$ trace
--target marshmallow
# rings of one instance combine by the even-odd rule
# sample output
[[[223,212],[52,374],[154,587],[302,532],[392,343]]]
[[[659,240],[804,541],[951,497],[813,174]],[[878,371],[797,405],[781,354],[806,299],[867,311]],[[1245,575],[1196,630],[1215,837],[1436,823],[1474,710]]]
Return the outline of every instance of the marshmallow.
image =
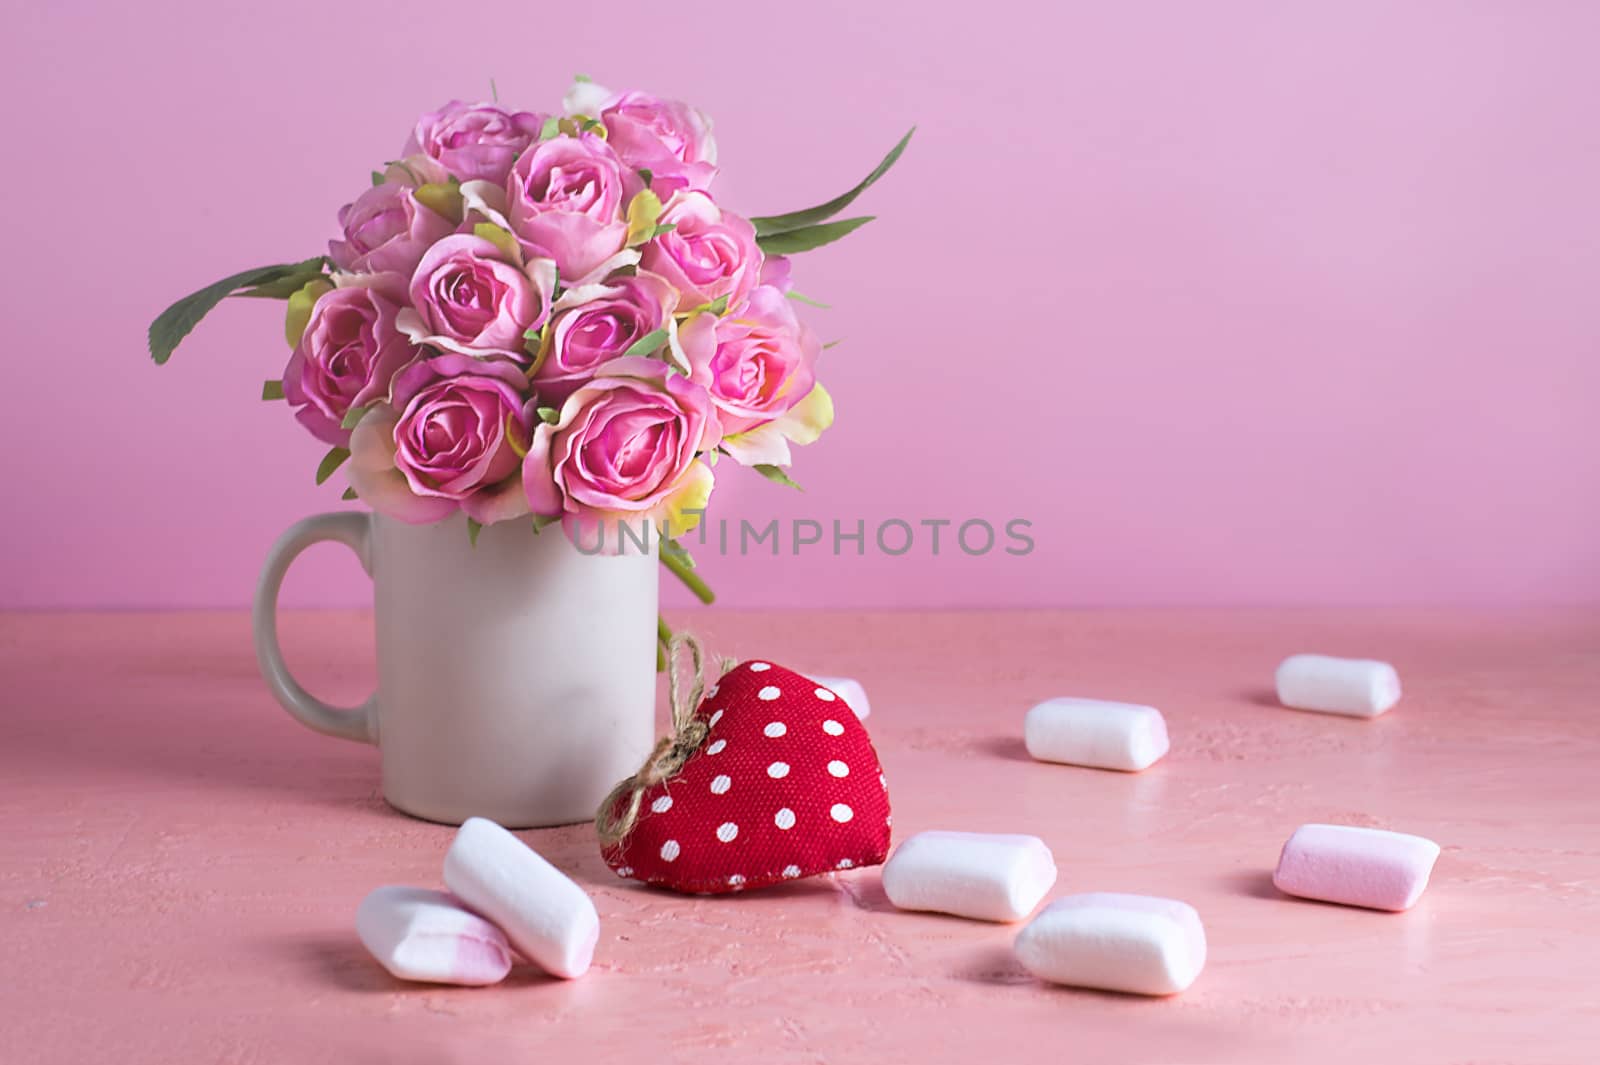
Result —
[[[1285,659],[1276,671],[1276,685],[1279,702],[1291,708],[1360,717],[1377,717],[1394,706],[1401,696],[1400,680],[1393,666],[1382,661],[1338,658],[1311,654],[1298,654]]]
[[[445,884],[464,902],[500,926],[518,951],[553,975],[571,979],[582,975],[589,967],[599,934],[598,915],[588,895],[574,882],[498,824],[482,818],[471,818],[462,825],[446,855],[444,867]]]
[[[857,681],[850,678],[812,675],[808,678],[821,686],[832,691],[846,703],[858,719],[863,720],[870,715],[870,707],[867,696],[862,685]]]
[[[1272,881],[1281,892],[1305,898],[1395,912],[1411,908],[1423,893],[1441,848],[1435,842],[1415,835],[1361,827],[1309,823],[1298,828],[1284,846]]]
[[[356,916],[357,933],[368,951],[393,975],[404,980],[482,986],[500,982],[512,968],[511,949],[501,930],[462,907],[456,899],[440,891],[393,885],[375,888],[359,905]]]
[[[1039,760],[1126,771],[1141,771],[1163,757],[1170,747],[1164,718],[1157,709],[1147,706],[1078,698],[1054,698],[1034,706],[1024,717],[1024,739],[1029,755]]]
[[[1205,933],[1198,914],[1190,905],[1176,900],[1129,894],[1091,893],[1064,897],[1053,902],[1018,933],[1014,949],[1019,962],[1040,979],[1063,984],[1147,995],[1171,995],[1189,988],[1202,970],[1206,955]]]
[[[1006,922],[1021,920],[1031,913],[1056,880],[1057,872],[1050,849],[1035,836],[926,830],[902,842],[882,870],[881,881],[890,902],[900,909],[933,911],[982,920]]]

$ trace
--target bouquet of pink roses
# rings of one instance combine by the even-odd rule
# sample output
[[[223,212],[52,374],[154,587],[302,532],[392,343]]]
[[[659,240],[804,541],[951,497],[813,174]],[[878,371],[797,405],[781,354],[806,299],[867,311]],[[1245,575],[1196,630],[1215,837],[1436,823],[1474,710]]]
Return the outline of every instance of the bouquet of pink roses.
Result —
[[[837,240],[871,219],[830,220],[894,165],[911,133],[855,188],[814,209],[745,219],[720,205],[712,192],[718,159],[709,119],[693,107],[638,92],[613,94],[580,77],[566,95],[562,116],[512,111],[495,104],[452,103],[420,118],[401,158],[372,173],[372,185],[337,215],[342,234],[322,257],[242,272],[178,301],[151,324],[150,353],[161,364],[207,312],[229,295],[286,299],[290,356],[281,378],[266,381],[262,398],[287,401],[304,427],[331,447],[316,473],[319,485],[344,465],[352,497],[402,522],[431,523],[463,510],[473,540],[484,524],[507,521],[562,522],[568,535],[620,551],[625,524],[659,534],[664,562],[709,601],[676,537],[694,527],[712,492],[715,468],[722,457],[786,485],[791,445],[812,443],[833,421],[832,401],[815,375],[820,341],[795,313],[788,256]]]

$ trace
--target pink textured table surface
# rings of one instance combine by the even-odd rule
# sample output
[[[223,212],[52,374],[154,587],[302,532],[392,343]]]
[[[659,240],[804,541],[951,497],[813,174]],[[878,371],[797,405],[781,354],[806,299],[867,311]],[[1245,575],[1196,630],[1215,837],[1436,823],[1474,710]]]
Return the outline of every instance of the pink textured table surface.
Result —
[[[703,614],[692,619],[722,649],[863,680],[873,701],[872,729],[890,780],[897,838],[930,827],[1037,833],[1054,849],[1062,874],[1053,895],[1096,889],[1174,895],[1198,907],[1210,938],[1210,963],[1194,989],[1170,1001],[1044,987],[1011,960],[1012,928],[892,911],[871,868],[729,899],[678,898],[618,882],[602,865],[587,827],[522,834],[593,893],[603,924],[594,970],[579,982],[552,982],[524,966],[493,990],[402,986],[364,955],[351,926],[357,901],[378,883],[435,885],[451,831],[392,813],[376,794],[376,751],[306,733],[273,705],[258,680],[243,614],[0,616],[0,944],[0,1060],[33,1063],[244,1063],[696,1061],[829,1062],[1594,1062],[1600,1053],[1600,615],[1585,613],[1146,612],[955,614]],[[1427,835],[1444,846],[1429,892],[1410,914],[1388,915],[1286,899],[1270,887],[1280,843],[1305,820],[1381,826]],[[1136,776],[1031,763],[1022,752],[1020,715],[1035,700],[1060,693],[1152,703],[1166,712],[1174,746],[1167,760]],[[1300,650],[1387,657],[1399,667],[1407,694],[1390,716],[1362,722],[1275,707],[1268,689],[1278,659]],[[309,614],[284,619],[290,661],[322,695],[357,697],[371,674],[369,622],[360,614]]]

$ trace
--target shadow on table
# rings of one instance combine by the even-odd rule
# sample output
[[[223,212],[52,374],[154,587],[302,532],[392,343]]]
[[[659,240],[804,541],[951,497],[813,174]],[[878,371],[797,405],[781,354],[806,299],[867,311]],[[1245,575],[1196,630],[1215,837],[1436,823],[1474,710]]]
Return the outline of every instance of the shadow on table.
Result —
[[[1223,877],[1221,882],[1229,891],[1252,898],[1284,901],[1290,898],[1275,887],[1271,873],[1263,870],[1249,870],[1230,873]]]
[[[1282,705],[1277,698],[1276,691],[1270,688],[1249,688],[1239,692],[1237,697],[1240,701],[1257,706],[1275,709],[1283,709]]]
[[[1005,986],[1037,983],[1036,978],[1025,969],[1016,958],[1008,940],[1007,945],[982,948],[974,952],[969,962],[952,974],[956,979],[980,984]]]
[[[1038,764],[1028,753],[1024,741],[1020,736],[988,736],[977,739],[973,745],[975,750],[985,754],[1011,760]]]
[[[473,994],[474,988],[417,983],[396,978],[378,964],[352,931],[347,934],[324,933],[294,937],[275,937],[267,943],[267,948],[287,959],[301,978],[353,992],[387,994],[422,991],[443,994]],[[568,983],[541,971],[531,963],[519,958],[507,977],[494,987],[515,989]]]

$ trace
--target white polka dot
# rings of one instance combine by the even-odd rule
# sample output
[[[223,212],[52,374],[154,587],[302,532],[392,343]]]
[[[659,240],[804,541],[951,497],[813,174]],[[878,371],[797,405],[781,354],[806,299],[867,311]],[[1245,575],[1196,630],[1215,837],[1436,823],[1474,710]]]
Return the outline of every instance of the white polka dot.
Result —
[[[885,791],[887,787],[886,777],[880,773],[880,784]]]
[[[715,777],[710,784],[710,789],[713,794],[725,794],[729,789],[731,785],[731,778],[727,775],[723,774]]]
[[[759,661],[749,663],[748,667],[751,672],[764,672],[770,670],[771,666],[770,663]]]
[[[626,866],[616,868],[615,873],[622,878],[626,878],[631,877],[633,873],[633,868]]]
[[[708,727],[713,728],[717,725],[718,721],[723,717],[724,711],[719,709],[710,716]]]
[[[780,779],[786,776],[790,770],[790,766],[784,762],[778,761],[770,764],[767,770],[768,775],[775,779]]]
[[[836,868],[843,870],[853,868],[854,862],[850,859],[846,858],[840,860],[837,864]]]
[[[673,801],[671,797],[666,795],[661,795],[652,802],[651,807],[652,812],[659,814],[667,812],[673,806]]]
[[[727,741],[719,739],[708,746],[706,750],[708,755],[715,755],[721,752],[726,746]]]
[[[781,691],[778,687],[769,685],[762,688],[758,693],[758,698],[764,701],[772,701],[777,699],[782,695]]]
[[[745,882],[745,877],[738,874],[734,874],[729,877],[727,883],[734,888],[742,887]]]
[[[662,846],[660,852],[660,856],[664,861],[669,862],[675,861],[680,853],[680,846],[677,840],[668,840]]]
[[[718,827],[716,831],[716,835],[719,841],[726,843],[731,841],[737,837],[739,830],[737,824],[730,822],[725,822]]]
[[[815,696],[822,701],[831,702],[837,698],[834,692],[826,688],[819,687],[815,689]]]
[[[837,720],[829,719],[823,722],[823,728],[826,733],[832,736],[838,736],[843,733],[844,728]]]
[[[715,698],[719,690],[719,685],[713,683],[705,693],[703,698],[707,700]]]
[[[766,725],[764,729],[764,735],[770,738],[776,738],[784,736],[788,730],[784,722],[774,721]]]
[[[843,803],[833,804],[830,810],[830,816],[837,822],[844,823],[850,821],[853,817],[853,811],[851,807]]]
[[[782,872],[783,878],[796,878],[800,876],[801,871],[798,865],[791,864],[785,867]]]
[[[839,760],[833,760],[828,763],[827,769],[831,776],[841,778],[849,775],[849,768],[847,764]]]
[[[787,830],[793,827],[796,822],[796,817],[793,811],[786,807],[777,811],[774,817],[774,822],[779,829],[783,830]]]

